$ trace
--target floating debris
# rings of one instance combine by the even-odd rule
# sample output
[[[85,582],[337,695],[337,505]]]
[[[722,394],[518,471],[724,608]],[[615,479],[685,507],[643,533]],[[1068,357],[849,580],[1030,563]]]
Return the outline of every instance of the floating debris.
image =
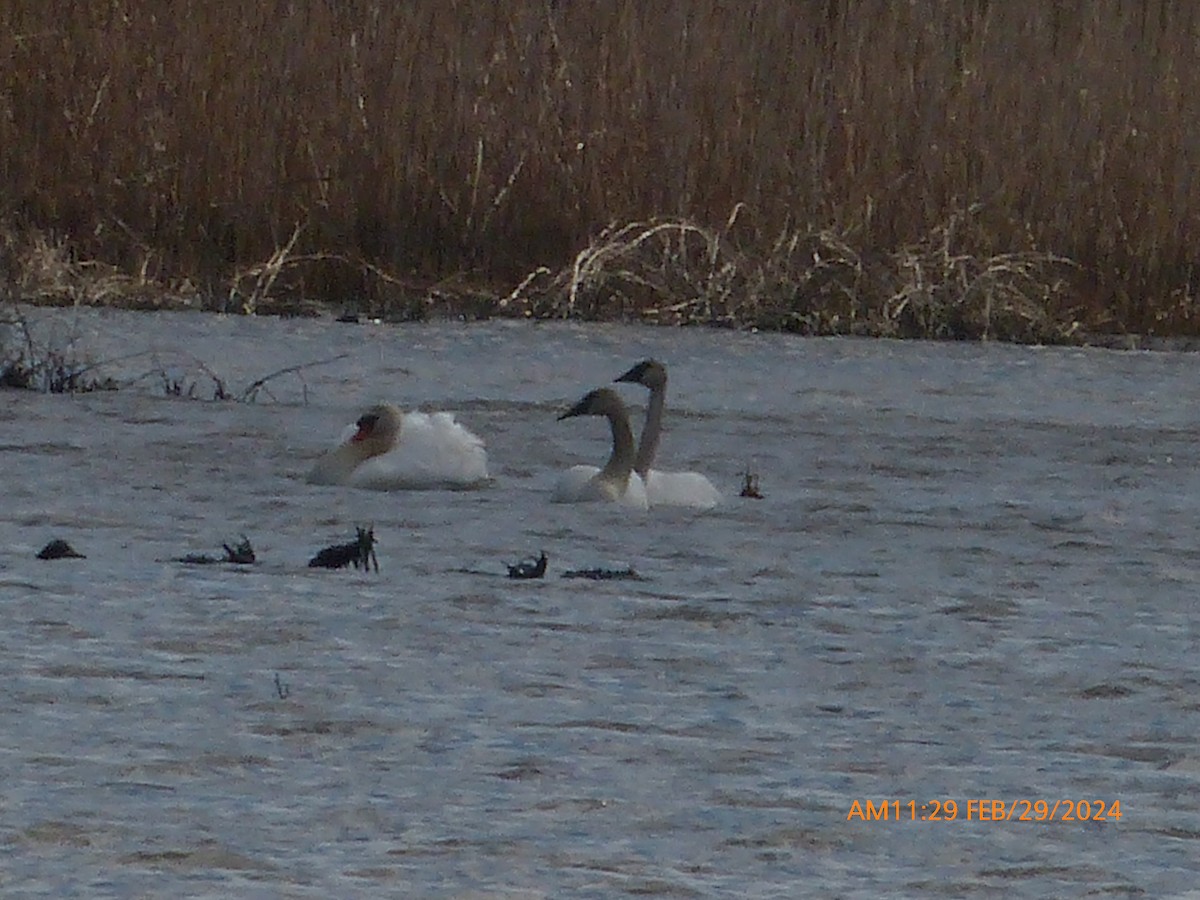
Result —
[[[220,563],[227,563],[244,565],[256,563],[256,555],[247,537],[242,534],[240,543],[234,547],[224,543],[225,558],[219,558],[204,554],[187,554],[176,561],[186,564],[197,565],[206,565]]]
[[[372,562],[376,573],[380,570],[374,548],[373,525],[365,529],[356,526],[356,537],[355,541],[330,546],[322,549],[308,563],[308,567],[333,568],[343,568],[350,565],[368,571]]]
[[[242,534],[240,543],[234,547],[230,547],[227,543],[222,545],[226,553],[226,562],[237,564],[254,564],[256,561],[256,555],[247,537]]]
[[[92,367],[76,363],[57,353],[47,351],[44,358],[27,360],[23,354],[14,359],[0,360],[0,387],[54,393],[80,393],[118,390],[119,384],[110,377],[101,378],[87,374]]]
[[[199,397],[200,382],[193,380],[187,380],[185,375],[173,370],[160,369],[159,375],[165,396],[192,399]],[[218,376],[201,364],[202,371],[212,382],[212,401],[221,401],[233,399],[224,381]]]
[[[538,558],[528,557],[515,564],[508,564],[508,578],[513,579],[540,579],[544,577],[547,566],[548,559],[543,549]]]
[[[631,566],[624,569],[614,569],[598,568],[571,570],[566,571],[562,574],[563,578],[598,580],[629,580],[646,581],[645,577],[636,572]]]
[[[743,484],[740,492],[740,496],[746,498],[759,499],[763,499],[763,495],[760,491],[759,486],[759,478],[757,474],[752,472],[748,469],[743,475]]]
[[[55,560],[69,558],[86,558],[83,554],[79,553],[64,540],[60,539],[55,539],[46,544],[37,555],[37,559],[48,560]]]

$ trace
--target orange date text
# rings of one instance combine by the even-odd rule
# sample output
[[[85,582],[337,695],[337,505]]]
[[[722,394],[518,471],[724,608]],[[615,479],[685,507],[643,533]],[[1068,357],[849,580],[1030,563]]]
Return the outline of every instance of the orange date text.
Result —
[[[970,798],[961,800],[947,799],[854,799],[846,816],[848,821],[884,822],[915,821],[928,822],[1056,822],[1119,821],[1122,815],[1120,800],[1086,799],[1027,799]]]

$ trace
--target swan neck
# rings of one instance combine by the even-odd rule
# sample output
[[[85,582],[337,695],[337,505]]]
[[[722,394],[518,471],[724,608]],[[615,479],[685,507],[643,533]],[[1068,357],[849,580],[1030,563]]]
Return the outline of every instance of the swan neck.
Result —
[[[659,386],[651,389],[650,397],[635,464],[635,470],[645,479],[655,459],[660,441],[665,404],[665,386]]]
[[[633,433],[627,417],[618,411],[612,411],[607,414],[611,427],[613,444],[612,452],[609,459],[600,474],[606,480],[627,481],[629,474],[633,471],[636,455]]]
[[[357,445],[347,443],[327,452],[317,460],[308,477],[309,483],[326,484],[339,484],[345,482],[366,457]]]

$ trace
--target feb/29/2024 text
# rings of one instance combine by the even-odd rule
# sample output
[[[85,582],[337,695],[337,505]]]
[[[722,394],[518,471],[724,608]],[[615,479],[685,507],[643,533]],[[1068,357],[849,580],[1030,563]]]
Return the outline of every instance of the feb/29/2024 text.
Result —
[[[892,799],[852,801],[846,820],[860,820],[868,822],[909,821],[938,822],[968,821],[991,822],[1026,822],[1119,821],[1122,815],[1120,800],[1020,799],[1011,800],[996,799],[936,800],[910,800]]]

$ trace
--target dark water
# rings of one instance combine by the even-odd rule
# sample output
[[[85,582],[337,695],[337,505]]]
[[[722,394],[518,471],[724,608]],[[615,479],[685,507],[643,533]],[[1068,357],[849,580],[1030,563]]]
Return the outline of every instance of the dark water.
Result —
[[[1200,503],[1196,361],[1193,355],[800,339],[718,332],[507,324],[382,327],[192,316],[39,313],[36,336],[111,363],[104,371],[135,383],[118,392],[67,397],[0,391],[0,746],[4,760],[0,889],[10,897],[399,897],[1186,896],[1197,881],[1200,691],[1196,619]],[[651,353],[671,365],[671,390],[661,467],[704,471],[728,496],[713,512],[548,503],[557,472],[606,455],[603,423],[554,421],[566,404]],[[302,472],[366,403],[452,410],[487,442],[495,484],[483,491],[374,493],[306,485]],[[375,525],[381,573],[309,571],[308,557],[367,522]],[[1092,801],[1083,821],[1009,821],[980,821],[982,799],[1038,819],[1037,802]],[[189,552],[215,552],[245,533],[259,554],[256,567],[187,566],[170,560]],[[270,379],[254,403],[211,402],[213,372],[235,393],[277,369],[342,355],[339,361]],[[545,581],[510,582],[504,564],[545,548],[551,564]],[[645,581],[564,580],[564,569],[632,566]],[[47,564],[33,555],[50,537],[65,537],[88,558]],[[847,817],[866,800],[903,814],[886,822]],[[764,501],[736,497],[746,466],[760,474]],[[910,821],[955,801],[954,820]],[[184,396],[163,396],[161,368]]]

